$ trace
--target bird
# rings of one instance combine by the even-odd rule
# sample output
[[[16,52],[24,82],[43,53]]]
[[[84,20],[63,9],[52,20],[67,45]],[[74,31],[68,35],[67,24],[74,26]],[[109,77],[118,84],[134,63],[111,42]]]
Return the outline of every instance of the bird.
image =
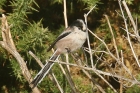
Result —
[[[51,61],[47,62],[46,63],[44,66],[35,77],[31,83],[32,85],[32,89],[38,85],[49,72],[52,67],[54,64],[53,60],[54,62],[59,56],[59,55],[72,52],[76,50],[81,48],[85,42],[87,37],[87,32],[86,34],[87,27],[85,23],[82,19],[78,19],[74,21],[71,25],[64,29],[64,30],[56,39],[50,46],[47,50],[47,52],[51,50],[55,45],[56,47],[56,49],[52,56],[51,55],[50,60]]]

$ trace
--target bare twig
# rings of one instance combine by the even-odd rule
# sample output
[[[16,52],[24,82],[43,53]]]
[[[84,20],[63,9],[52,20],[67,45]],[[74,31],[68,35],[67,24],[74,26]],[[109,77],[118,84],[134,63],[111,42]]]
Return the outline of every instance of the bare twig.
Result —
[[[64,93],[63,90],[58,82],[58,80],[57,80],[55,75],[53,74],[55,73],[52,73],[48,75],[49,77],[58,88],[59,89],[61,93]],[[42,69],[44,66],[38,57],[30,51],[29,52],[29,53],[36,61],[40,66]]]
[[[75,85],[71,77],[70,73],[67,73],[66,72],[61,64],[59,64],[60,67],[66,78],[71,88],[72,92],[73,93],[79,93],[79,92],[75,86]],[[69,71],[68,70],[66,66],[67,72]]]
[[[87,71],[83,68],[82,69],[83,65],[82,67],[82,63],[79,57],[78,59],[74,57],[76,56],[74,55],[71,56],[75,59],[75,60],[78,65],[77,66],[77,67],[81,67],[83,72],[92,82],[92,84],[96,84],[95,85],[102,93],[106,93],[105,92],[101,86],[95,81]],[[76,66],[74,63],[73,67],[75,65]]]
[[[41,67],[43,68],[44,66],[40,60],[41,59],[37,58],[37,56],[30,51],[29,52],[29,53],[36,61],[40,66]]]
[[[119,61],[111,52],[105,42],[101,39],[95,34],[90,30],[88,29],[89,32],[99,40],[104,44],[108,52],[111,56],[113,58],[117,61]]]
[[[64,14],[65,27],[66,29],[68,26],[67,17],[66,4],[66,0],[63,0],[64,5],[63,3],[64,9],[63,15]]]
[[[116,52],[118,60],[119,59],[120,59],[118,51],[116,42],[113,32],[110,22],[107,15],[105,15],[105,17],[107,20],[107,22],[109,26],[111,34],[113,38],[113,41]]]
[[[99,77],[102,78],[102,80],[104,80],[110,86],[110,88],[112,88],[114,90],[114,92],[118,92],[113,88],[112,85],[109,84],[106,80],[96,71],[95,66],[93,65],[93,57],[92,57],[92,51],[90,46],[89,35],[88,35],[88,28],[87,28],[87,42],[88,42],[89,54],[90,54],[90,60],[91,60],[91,64],[94,71]],[[87,27],[87,17],[89,14],[94,8],[96,5],[87,14],[84,14],[84,17],[85,17],[85,22]],[[111,52],[109,51],[111,55]],[[106,45],[106,44],[105,45]],[[109,50],[109,49],[108,49]],[[114,57],[114,56],[113,57]],[[117,58],[116,59],[117,59]]]
[[[66,6],[66,0],[63,0],[64,12],[63,11],[64,16],[65,26],[66,29],[68,26],[68,22],[67,17],[67,13],[66,9],[67,11]],[[65,54],[66,58],[66,62],[69,63],[69,61],[68,58],[69,60],[68,54]],[[68,64],[67,67],[70,72],[70,68]]]
[[[94,80],[88,72],[83,69],[82,70],[85,74],[92,82],[102,93],[105,93],[104,89]]]
[[[125,8],[129,18],[132,24],[134,29],[134,32],[137,36],[137,28],[136,23],[135,23],[130,11],[129,10],[129,9],[125,1],[122,1],[123,5]]]
[[[114,77],[124,80],[127,80],[125,81],[129,82],[136,84],[139,84],[140,86],[140,82],[138,81],[129,79],[119,75],[110,73],[108,72],[106,72],[96,69],[93,68],[80,66],[75,64],[63,62],[58,60],[59,61],[52,61],[60,64],[71,65],[69,66],[74,66],[87,70],[95,72],[93,71],[95,71],[101,74]]]
[[[19,64],[20,67],[23,75],[24,77],[28,82],[29,84],[32,80],[31,75],[26,65],[26,63],[17,51],[14,44],[10,31],[10,26],[9,28],[8,23],[5,15],[3,13],[2,15],[2,35],[3,41],[0,41],[0,45],[5,49],[7,50],[7,52],[11,53],[16,59]],[[40,93],[39,89],[36,87],[32,90],[33,92],[34,93]]]
[[[130,40],[130,35],[129,35],[128,25],[127,25],[127,22],[124,14],[123,9],[122,10],[121,1],[120,0],[117,1],[119,2],[120,10],[121,10],[122,16],[125,24],[125,28],[127,33],[128,42],[131,49],[132,53],[137,63],[137,64],[140,67],[140,64],[137,56],[132,45],[131,40]],[[125,1],[122,1],[123,2],[124,6],[127,6],[125,5],[126,3]],[[134,27],[134,29],[137,29]],[[134,23],[132,23],[134,25]],[[127,9],[128,12],[128,9]],[[131,18],[131,17],[130,18]],[[131,19],[132,20],[132,19]]]
[[[13,41],[10,30],[10,26],[9,26],[5,15],[3,13],[2,16],[3,17],[2,20],[2,25],[1,30],[2,28],[2,33],[3,41],[7,43],[8,44],[10,44],[12,48],[16,50],[16,48]]]
[[[55,75],[54,74],[54,73],[51,74],[53,78],[53,82],[54,80],[56,84],[61,93],[65,93],[64,92],[59,83],[58,82],[58,81]]]
[[[88,32],[88,27],[86,30],[87,34],[87,38],[88,46],[90,54],[91,65],[93,69],[94,68],[93,61],[92,53],[90,45],[89,37]],[[87,28],[87,18],[89,14],[96,6],[96,5],[86,14],[84,14],[84,15],[86,26]]]

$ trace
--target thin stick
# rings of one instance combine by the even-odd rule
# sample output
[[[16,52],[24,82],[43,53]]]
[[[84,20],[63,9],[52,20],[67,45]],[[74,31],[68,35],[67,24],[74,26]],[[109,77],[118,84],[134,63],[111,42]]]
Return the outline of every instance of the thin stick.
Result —
[[[95,34],[90,30],[88,29],[89,32],[99,40],[104,44],[108,52],[111,56],[113,58],[117,61],[119,61],[110,51],[108,47],[105,42],[101,39]]]
[[[120,83],[120,93],[123,93],[123,83],[122,79],[119,79]],[[124,61],[123,54],[122,50],[121,49],[121,56],[122,60],[121,58],[123,64]],[[122,71],[120,71],[121,75],[123,74]]]
[[[69,73],[66,65],[67,73],[66,72],[65,69],[63,68],[62,64],[59,64],[60,67],[62,72],[62,71],[66,78],[71,88],[73,93],[79,93],[76,87],[75,87],[75,85],[70,75],[70,73]],[[51,62],[56,62],[54,60],[51,60]],[[54,52],[54,49],[51,50]],[[70,64],[65,62],[66,64]],[[49,62],[50,62],[50,61]],[[67,74],[68,73],[68,74]]]
[[[111,34],[113,38],[113,41],[116,52],[118,60],[119,59],[120,59],[118,51],[116,42],[113,32],[110,22],[107,15],[105,15],[105,17],[107,20],[107,22],[109,26]]]
[[[113,89],[114,92],[117,93],[118,93],[113,87],[103,76],[99,74],[97,70],[94,69],[94,71],[104,82],[108,85],[109,85],[110,88]]]
[[[66,0],[63,0],[64,5],[63,3],[64,11],[63,13],[64,15],[65,27],[66,29],[68,26],[67,16],[66,7]]]
[[[40,66],[42,69],[44,66],[40,60],[36,55],[31,52],[33,51],[29,51],[29,53],[36,61]]]
[[[53,82],[54,80],[56,84],[61,93],[65,93],[64,92],[59,83],[58,82],[58,81],[55,75],[53,74],[55,73],[51,73],[51,74],[53,78]]]
[[[55,75],[54,74],[53,72],[52,74],[47,75],[49,76],[49,77],[58,88],[59,89],[61,93],[64,93],[63,90],[58,82],[58,80],[57,80]],[[44,66],[40,60],[35,54],[30,51],[29,50],[29,54],[34,58],[41,68],[45,67]]]
[[[28,81],[29,85],[32,80],[31,74],[30,73],[26,65],[26,63],[21,56],[17,51],[15,47],[15,45],[12,38],[10,31],[10,27],[9,26],[5,15],[3,13],[2,16],[2,28],[1,26],[2,30],[2,33],[1,31],[2,35],[3,41],[0,41],[0,45],[8,52],[13,55],[13,56],[17,61],[20,67],[22,73],[24,77],[24,78]],[[36,87],[32,90],[33,92],[34,93],[40,93],[39,89]]]
[[[88,72],[87,70],[86,72],[86,70],[82,68],[83,73],[91,80],[92,84],[91,86],[94,84],[102,93],[106,93],[105,92],[101,86],[94,80]],[[82,67],[82,61],[79,59],[81,58],[75,57],[76,56],[72,54],[72,56],[75,60],[78,65],[76,66],[78,67]],[[78,58],[78,59],[77,60],[77,58]]]
[[[88,31],[88,27],[86,30],[87,34],[87,38],[88,46],[90,54],[91,65],[93,69],[94,67],[93,60],[92,53],[90,45],[89,36]],[[84,14],[84,15],[86,26],[87,28],[87,17],[91,11],[95,8],[96,4],[87,14]]]
[[[80,66],[75,64],[63,62],[61,61],[52,61],[59,64],[63,64],[73,66],[75,66],[86,70],[93,71],[93,72],[96,71],[101,74],[109,76],[114,76],[112,77],[120,78],[129,82],[136,84],[140,84],[140,82],[136,80],[133,80],[126,78],[125,77],[114,74],[107,72],[106,72],[99,70],[93,68]]]
[[[87,16],[90,14],[88,13],[92,13],[91,12],[96,6],[97,5],[93,6],[90,10],[86,15]]]
[[[132,24],[134,29],[134,32],[137,36],[137,27],[131,14],[131,12],[130,12],[128,7],[125,1],[122,1],[123,5],[125,8],[129,18]]]
[[[65,27],[66,29],[68,27],[67,14],[67,13],[66,9],[67,11],[66,6],[66,0],[63,0],[63,4],[64,10],[63,14],[64,14]],[[68,54],[65,54],[66,58],[66,62],[69,63],[69,59]],[[70,72],[70,68],[68,64],[67,67],[69,70]]]
[[[94,80],[88,72],[83,69],[82,70],[85,74],[92,82],[93,83],[92,86],[94,84],[101,92],[102,93],[106,93],[102,87]]]
[[[122,10],[121,1],[120,0],[118,0],[119,2],[119,4],[122,15],[125,25],[125,27],[127,34],[128,42],[130,46],[132,53],[136,61],[138,66],[140,67],[140,63],[139,62],[138,57],[137,57],[132,45],[129,34],[127,23],[126,19],[124,15],[123,8]],[[122,1],[124,3],[126,2],[124,1]]]
[[[71,88],[72,92],[73,93],[79,93],[75,86],[75,85],[69,73],[66,73],[62,65],[60,63],[59,65],[60,67],[68,82]]]

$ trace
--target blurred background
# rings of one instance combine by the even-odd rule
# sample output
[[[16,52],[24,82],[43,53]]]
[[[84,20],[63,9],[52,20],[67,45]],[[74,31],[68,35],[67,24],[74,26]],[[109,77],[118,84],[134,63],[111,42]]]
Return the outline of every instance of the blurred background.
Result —
[[[65,27],[63,11],[64,11],[63,6],[63,0],[0,0],[0,17],[2,13],[7,16],[8,24],[11,25],[11,33],[16,47],[18,51],[27,63],[27,65],[33,77],[34,77],[37,72],[41,69],[34,59],[28,54],[28,51],[32,51],[43,63],[51,56],[52,52],[45,52],[49,46],[58,35],[62,32]],[[126,32],[119,27],[124,27],[124,22],[122,18],[119,14],[121,14],[119,5],[117,0],[66,0],[67,8],[67,16],[68,24],[71,24],[74,20],[79,19],[84,19],[84,14],[87,13],[96,3],[96,8],[90,13],[87,19],[88,23],[88,28],[94,33],[106,42],[111,52],[115,55],[115,51],[113,45],[111,34],[106,20],[104,16],[106,14],[109,18],[111,25],[113,29],[117,44],[118,44],[118,50],[123,50],[124,52],[125,63],[130,70],[134,73],[138,80],[140,79],[139,70],[136,64],[133,64],[134,59],[131,54],[128,44],[129,43],[125,43],[123,36],[126,36]],[[19,65],[13,56],[1,47],[0,48],[0,93],[27,93],[31,92],[28,82],[24,78],[21,72]],[[72,76],[80,92],[81,93],[94,93],[100,93],[98,89],[92,89],[91,83],[89,79],[83,74],[79,68],[71,67]],[[115,68],[115,62],[113,58],[107,55],[104,55],[103,60],[104,62],[100,61],[96,62],[101,53],[95,53],[93,56],[95,65],[97,64],[96,68],[103,71],[112,72],[104,63],[105,62],[111,66],[111,68]],[[131,12],[134,19],[138,18],[137,22],[138,28],[140,24],[140,0],[125,0]],[[43,82],[38,86],[42,93],[59,93],[59,91],[55,85],[46,77]],[[71,91],[65,79],[58,66],[59,65],[55,65],[53,70],[61,84],[65,89],[65,93],[70,93]],[[91,47],[94,51],[100,44],[99,50],[103,50],[106,51],[105,47],[96,39],[91,35],[89,35],[91,44],[90,43]],[[107,84],[103,81],[96,75],[93,72],[92,75],[94,78],[107,93],[114,93]],[[105,76],[106,80],[117,90],[120,90],[120,84],[115,79],[111,77]],[[138,93],[140,90],[139,86],[135,85],[130,87],[122,89],[124,93]],[[132,42],[137,50],[139,50],[139,44],[135,38],[131,38]],[[132,25],[128,24],[131,33],[132,31]],[[79,54],[82,59],[83,56],[81,51]],[[140,52],[137,51],[138,58],[139,58]],[[120,68],[118,67],[117,71],[119,72]],[[0,36],[0,40],[2,40],[1,34]],[[87,53],[87,57],[89,60],[89,56]],[[73,62],[72,58],[69,60]],[[130,20],[127,20],[129,24]],[[87,43],[84,44],[87,46]]]

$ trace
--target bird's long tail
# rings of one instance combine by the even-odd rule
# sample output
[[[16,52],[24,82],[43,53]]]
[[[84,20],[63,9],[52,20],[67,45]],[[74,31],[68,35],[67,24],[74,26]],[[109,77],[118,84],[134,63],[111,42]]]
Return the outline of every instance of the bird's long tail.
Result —
[[[33,81],[31,82],[32,86],[32,88],[36,87],[38,84],[39,83],[43,80],[43,79],[49,72],[54,63],[55,62],[50,62],[50,61],[45,64],[45,65],[39,72],[35,77]],[[50,59],[50,60],[55,61],[57,59],[58,55],[56,54],[57,50]]]

